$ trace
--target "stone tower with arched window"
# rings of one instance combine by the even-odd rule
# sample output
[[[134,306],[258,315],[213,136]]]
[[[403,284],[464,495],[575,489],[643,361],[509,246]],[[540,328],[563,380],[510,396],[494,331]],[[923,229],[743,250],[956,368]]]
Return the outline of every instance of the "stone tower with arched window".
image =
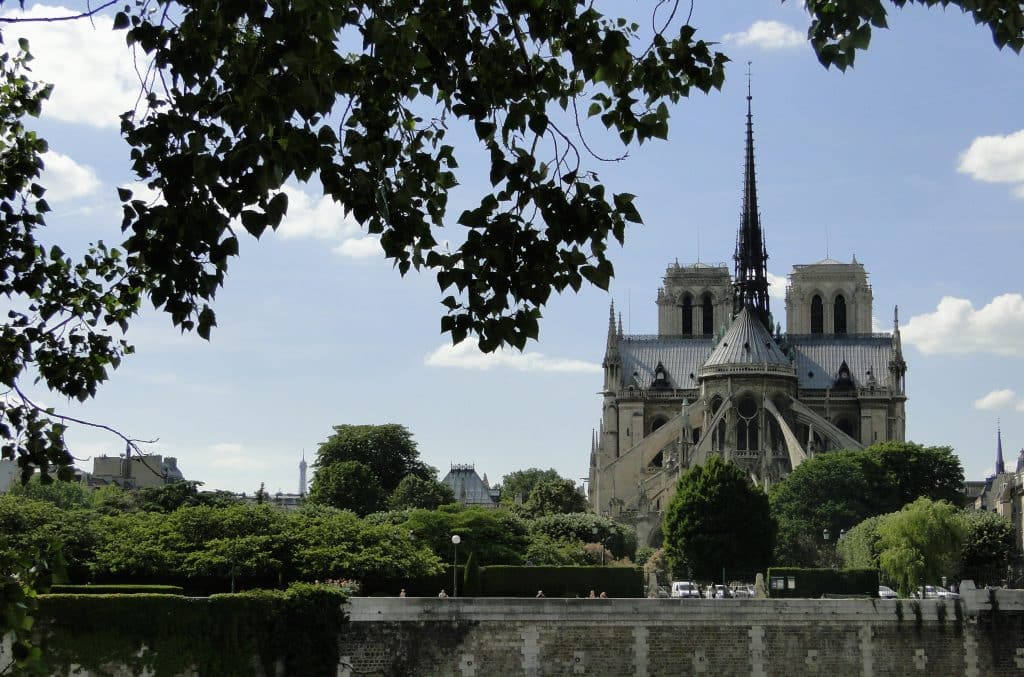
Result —
[[[872,333],[872,313],[873,297],[864,266],[854,258],[850,263],[843,263],[833,259],[826,259],[817,263],[793,266],[786,292],[786,334],[825,334],[832,335]]]
[[[766,488],[783,478],[806,458],[835,449],[861,449],[873,443],[905,440],[905,363],[902,353],[897,315],[892,334],[872,333],[872,293],[864,267],[854,257],[849,264],[830,259],[792,268],[786,293],[786,334],[772,326],[766,264],[768,256],[756,198],[752,117],[748,101],[746,155],[742,220],[735,253],[735,278],[724,264],[669,264],[657,296],[658,334],[625,335],[612,307],[609,316],[600,425],[591,438],[589,501],[596,512],[635,521],[641,541],[657,547],[660,523],[682,471],[717,454],[741,467],[753,481]]]
[[[663,285],[658,291],[656,303],[658,307],[658,336],[710,336],[726,327],[731,319],[733,288],[731,276],[725,264],[712,265],[700,262],[690,265],[681,266],[676,262],[667,268],[663,281]]]

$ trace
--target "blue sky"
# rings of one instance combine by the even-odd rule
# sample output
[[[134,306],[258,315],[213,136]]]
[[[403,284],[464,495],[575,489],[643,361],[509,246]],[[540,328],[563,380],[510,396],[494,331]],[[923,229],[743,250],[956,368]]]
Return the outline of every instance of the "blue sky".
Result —
[[[177,457],[185,477],[234,491],[297,490],[299,454],[311,456],[337,423],[404,423],[414,434],[424,459],[445,473],[450,463],[472,463],[492,480],[527,466],[553,467],[569,478],[586,475],[592,428],[599,422],[601,373],[609,301],[614,298],[630,333],[656,332],[655,294],[668,263],[730,262],[740,210],[747,60],[752,60],[759,197],[773,276],[784,277],[794,264],[855,257],[868,269],[879,328],[890,331],[894,305],[899,305],[908,370],[908,437],[921,443],[953,445],[971,478],[979,478],[993,467],[996,421],[1000,418],[1008,464],[1024,444],[1024,303],[1020,262],[1024,239],[1024,57],[995,50],[989,32],[958,11],[897,9],[850,73],[823,70],[802,37],[808,22],[800,2],[696,2],[692,21],[705,39],[721,41],[731,59],[723,92],[694,96],[674,107],[669,141],[634,147],[624,163],[594,166],[610,189],[636,193],[644,220],[612,254],[617,273],[609,293],[592,288],[554,298],[545,310],[540,339],[522,354],[479,355],[469,343],[452,350],[440,333],[441,295],[431,274],[399,276],[357,224],[309,188],[290,186],[290,215],[279,233],[244,242],[216,304],[219,325],[209,342],[177,332],[163,314],[148,310],[128,332],[137,349],[91,402],[79,406],[35,390],[36,398],[67,413],[116,427],[134,437],[160,439],[147,450]],[[73,249],[96,239],[118,242],[120,215],[114,187],[132,183],[127,148],[117,133],[117,114],[132,105],[139,87],[121,34],[110,33],[108,20],[7,26],[4,44],[23,34],[32,40],[36,76],[57,86],[37,130],[51,143],[46,180],[53,212],[45,238]],[[75,426],[66,439],[86,470],[95,454],[122,452],[120,441],[104,432]],[[478,186],[479,154],[467,148],[450,217],[453,221]],[[648,12],[654,2],[605,2],[608,11]],[[78,13],[81,7],[34,6],[28,12],[51,16]],[[587,138],[599,153],[617,146],[595,129]],[[773,311],[782,320],[782,285],[774,286]]]

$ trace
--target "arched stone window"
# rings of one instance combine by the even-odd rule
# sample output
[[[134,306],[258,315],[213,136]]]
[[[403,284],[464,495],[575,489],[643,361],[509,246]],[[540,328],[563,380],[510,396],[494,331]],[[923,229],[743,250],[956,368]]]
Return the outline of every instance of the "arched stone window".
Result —
[[[703,335],[708,336],[712,335],[714,330],[714,323],[713,302],[710,293],[705,293],[702,300],[702,331]]]
[[[693,335],[693,306],[691,294],[685,294],[682,300],[681,310],[682,322],[682,335]]]
[[[845,297],[841,294],[835,298],[834,307],[834,333],[839,334],[843,334],[847,333],[847,317]]]
[[[749,395],[742,398],[737,404],[736,410],[739,415],[736,426],[736,447],[738,451],[755,450],[760,449],[757,416],[758,412],[757,401]]]
[[[819,334],[823,333],[823,303],[820,295],[815,294],[813,297],[811,303],[811,334]]]
[[[726,423],[724,420],[719,422],[715,435],[714,444],[715,449],[722,452],[725,448],[726,442]]]
[[[666,418],[659,416],[653,420],[652,424],[650,429],[652,433],[657,430],[661,427],[667,422]]]

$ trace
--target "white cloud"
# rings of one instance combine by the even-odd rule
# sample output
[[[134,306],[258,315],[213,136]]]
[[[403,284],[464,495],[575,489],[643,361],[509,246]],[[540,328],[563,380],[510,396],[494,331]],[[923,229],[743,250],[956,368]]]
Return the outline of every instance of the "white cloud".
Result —
[[[787,277],[778,275],[768,272],[767,277],[769,285],[768,292],[770,297],[781,301],[785,301],[786,289],[788,282]]]
[[[101,184],[94,169],[87,165],[79,164],[69,157],[60,153],[50,150],[42,156],[45,168],[41,178],[41,183],[47,190],[45,197],[51,201],[67,200],[86,196],[95,192],[100,188]]]
[[[729,33],[723,36],[722,41],[740,46],[751,46],[766,50],[790,49],[802,46],[807,42],[806,36],[799,30],[781,22],[763,20],[754,22],[746,31],[735,33]]]
[[[276,233],[284,239],[302,238],[329,239],[350,238],[361,233],[360,225],[351,214],[346,214],[344,208],[326,195],[315,199],[298,187],[287,185],[282,189],[289,199],[287,213]]]
[[[125,42],[125,31],[111,31],[113,19],[110,14],[100,14],[90,20],[28,23],[17,24],[5,30],[5,45],[14,45],[18,36],[29,39],[31,52],[35,58],[31,65],[33,79],[54,84],[54,91],[43,109],[46,118],[98,127],[117,129],[120,123],[119,115],[133,107],[140,90],[139,76],[135,72],[132,54]],[[3,12],[2,17],[39,18],[78,15],[82,10],[37,4],[25,11],[13,10]]]
[[[958,171],[969,175],[974,179],[986,182],[1019,184],[1014,188],[1014,195],[1024,199],[1024,129],[1004,136],[984,136],[975,138],[968,149],[960,156]]]
[[[380,244],[380,237],[375,235],[371,235],[365,237],[348,239],[343,242],[332,250],[336,254],[352,258],[367,258],[383,254],[383,250]]]
[[[520,353],[516,351],[502,349],[489,354],[482,353],[471,339],[454,346],[447,344],[441,346],[425,358],[425,364],[429,366],[446,367],[484,371],[495,369],[511,369],[517,371],[547,372],[598,373],[603,368],[598,364],[579,360],[552,358],[539,353]]]
[[[1024,297],[1019,293],[1008,293],[996,297],[982,308],[976,310],[971,301],[948,296],[942,298],[934,312],[912,317],[902,331],[903,339],[926,354],[945,354],[990,353],[999,355],[1024,356],[1024,344],[1019,338],[1024,332]]]
[[[990,410],[1005,409],[1015,405],[1019,408],[1023,404],[1017,397],[1014,391],[1010,389],[1001,389],[992,391],[980,398],[974,401],[973,405],[975,409],[984,410]]]
[[[265,469],[270,467],[270,463],[244,448],[242,444],[225,442],[211,445],[210,449],[215,456],[210,462],[210,467],[240,470],[248,470]]]

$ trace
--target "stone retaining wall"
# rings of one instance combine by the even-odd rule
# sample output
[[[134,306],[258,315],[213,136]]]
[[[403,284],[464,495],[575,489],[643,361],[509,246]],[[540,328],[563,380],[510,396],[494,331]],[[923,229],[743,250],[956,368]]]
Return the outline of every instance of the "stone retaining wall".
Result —
[[[493,599],[357,598],[350,601],[350,623],[342,641],[340,675],[746,675],[757,676],[826,675],[834,677],[849,675],[1024,675],[1024,591],[1000,591],[990,599],[988,591],[974,591],[961,601],[863,600],[815,600]]]

